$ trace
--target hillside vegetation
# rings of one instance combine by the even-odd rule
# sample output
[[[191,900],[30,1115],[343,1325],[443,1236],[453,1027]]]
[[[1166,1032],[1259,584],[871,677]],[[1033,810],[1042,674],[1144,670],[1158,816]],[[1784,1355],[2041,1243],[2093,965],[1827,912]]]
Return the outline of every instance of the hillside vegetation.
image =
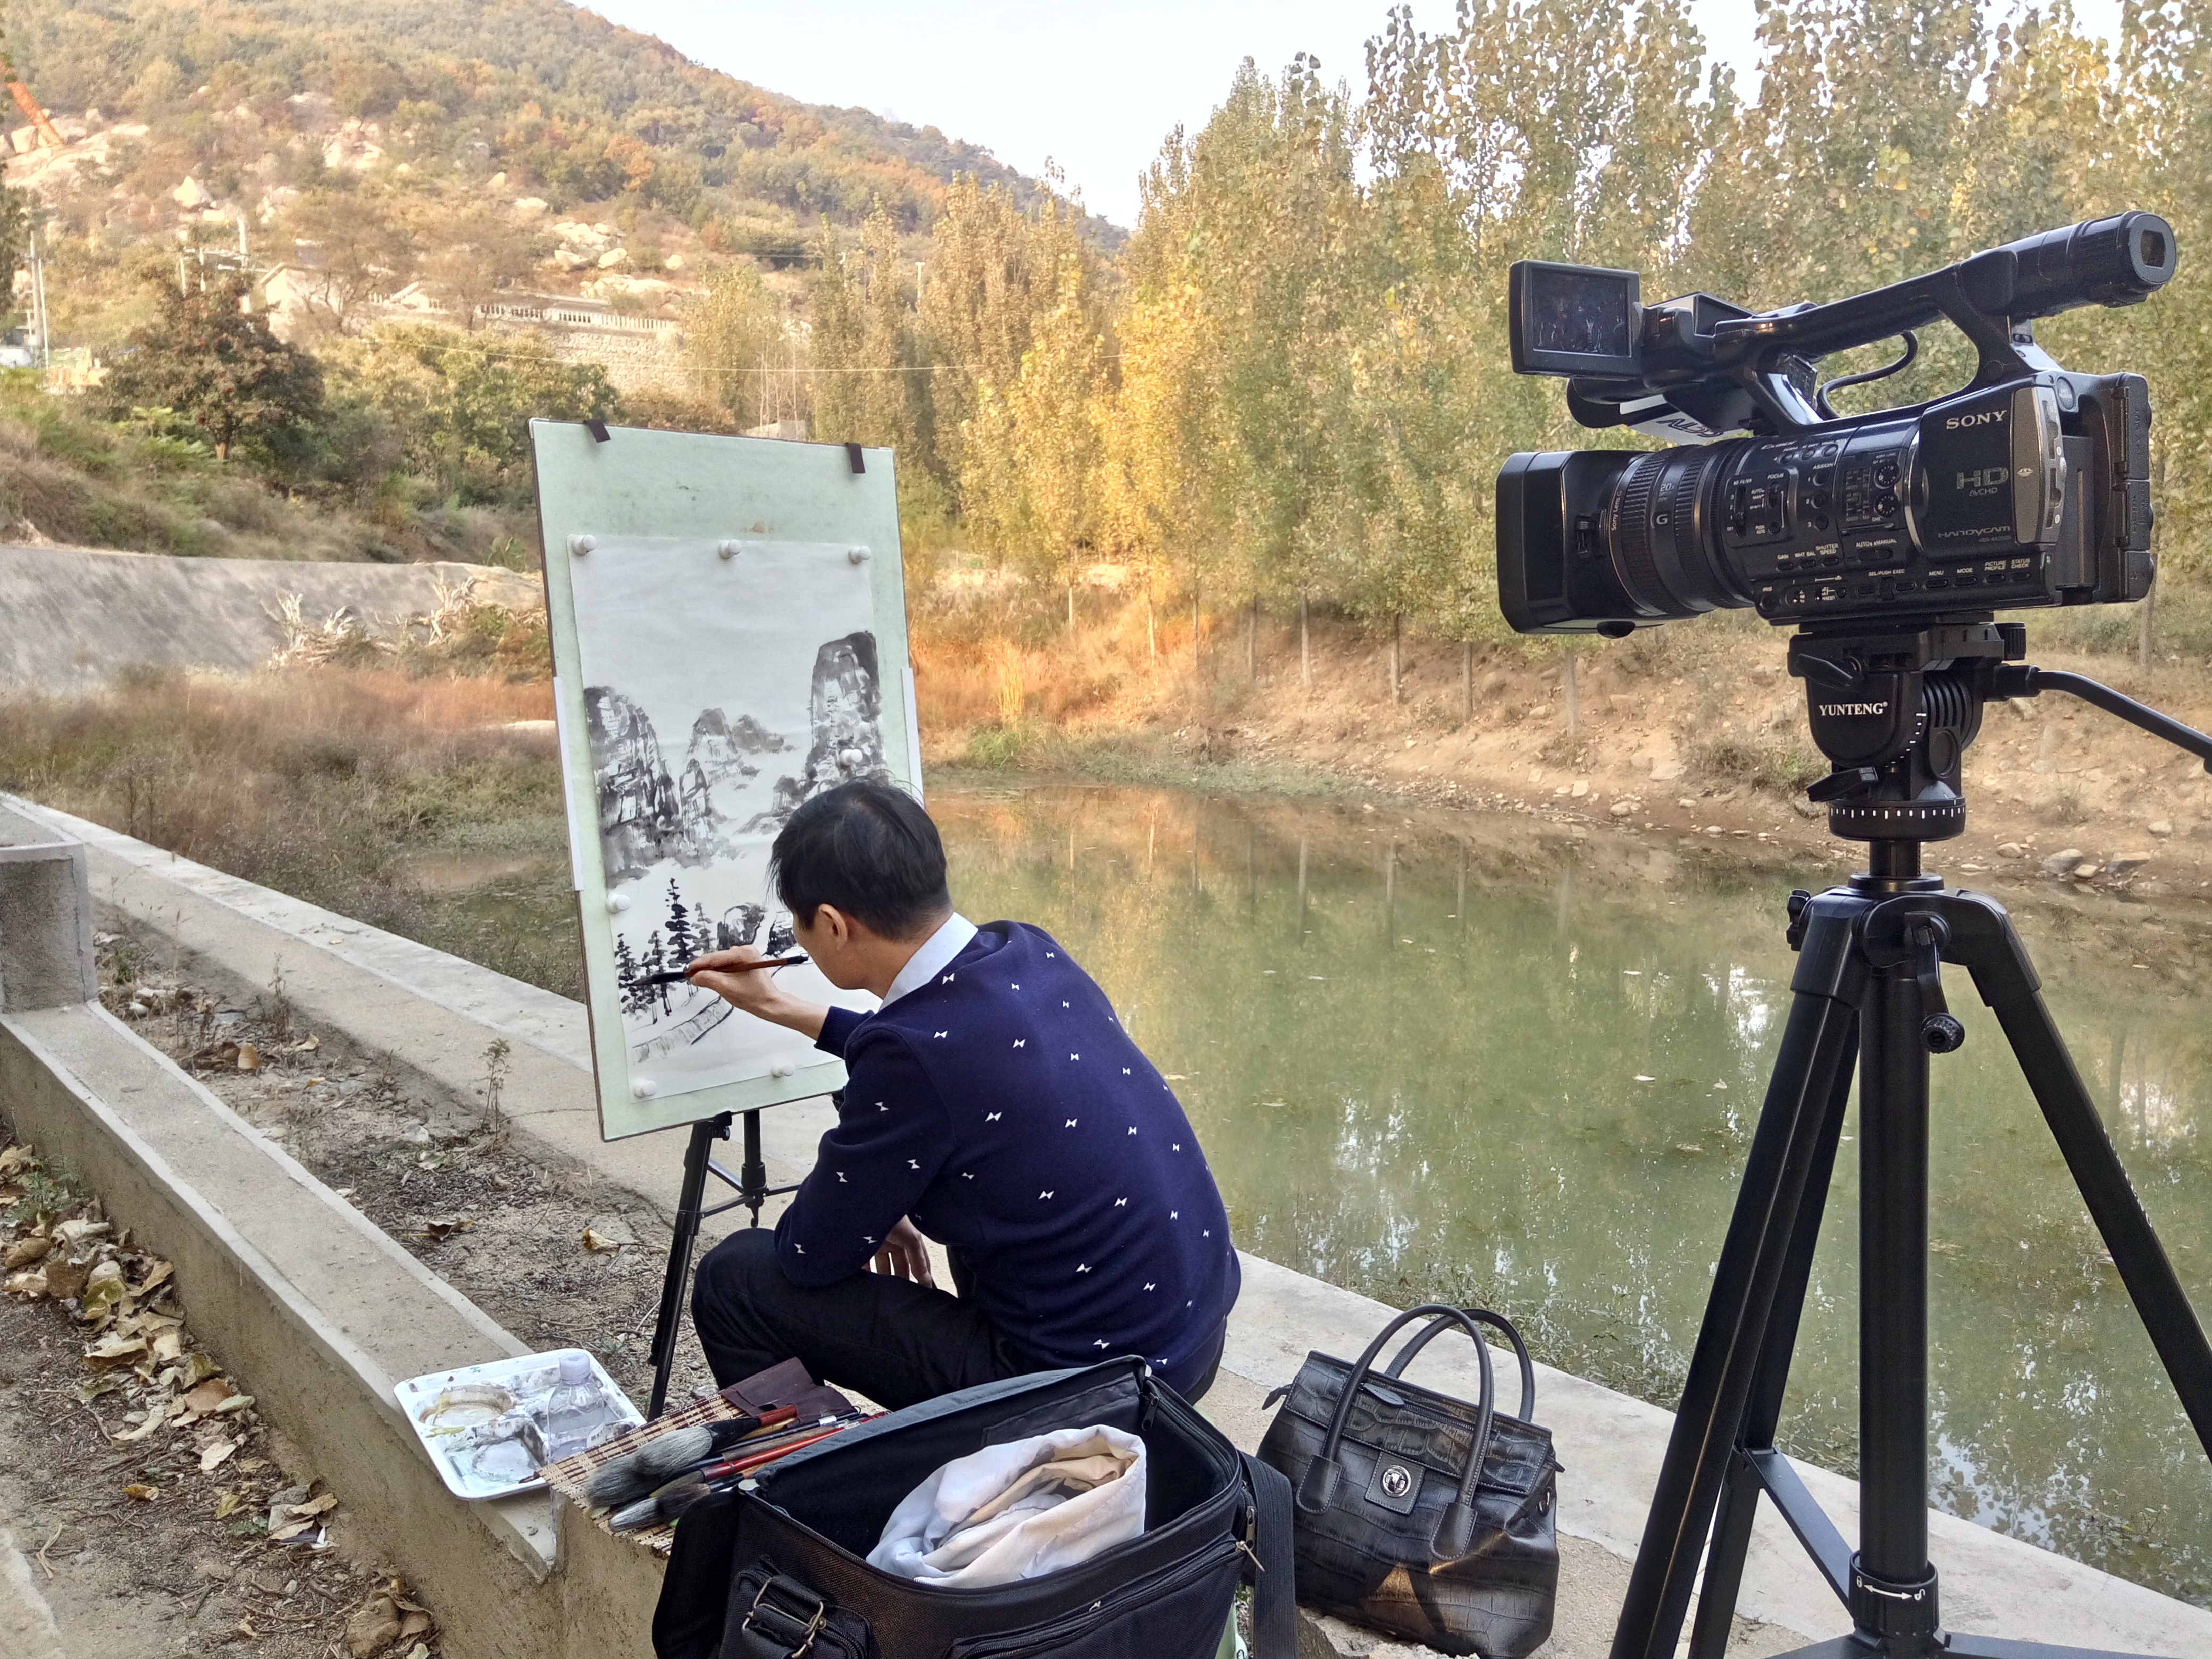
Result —
[[[129,114],[100,162],[40,196],[86,341],[157,356],[178,336],[173,238],[232,238],[235,224],[313,267],[292,344],[316,358],[316,394],[238,428],[239,459],[286,495],[392,531],[367,552],[409,557],[465,519],[478,547],[526,541],[527,414],[589,414],[726,430],[800,418],[818,439],[894,445],[919,576],[989,585],[1006,627],[1082,626],[1087,590],[1108,583],[1159,618],[1321,606],[1390,640],[1496,641],[1493,480],[1513,451],[1643,440],[1576,428],[1556,382],[1513,376],[1504,339],[1507,266],[1537,257],[1640,270],[1648,297],[1702,289],[1755,307],[1838,299],[2036,230],[2134,205],[2166,213],[2184,249],[2179,277],[2142,307],[2075,312],[2042,325],[2045,341],[2069,366],[2151,377],[2160,602],[2068,623],[2071,643],[2201,656],[2212,647],[2212,48],[2197,0],[2130,6],[2114,40],[2088,38],[2064,2],[1992,18],[1978,0],[1775,0],[1761,11],[1757,97],[1707,61],[1686,0],[1467,0],[1450,29],[1424,33],[1403,9],[1378,15],[1361,88],[1332,83],[1303,58],[1273,77],[1247,64],[1202,129],[1167,137],[1126,243],[1067,203],[937,134],[783,100],[553,0],[465,3],[23,0],[10,11],[21,56],[50,101]],[[680,323],[683,347],[665,387],[626,392],[480,325],[505,289],[550,283],[603,294]],[[1971,354],[1947,325],[1903,376],[1838,394],[1847,410],[1936,396],[1965,380]],[[228,452],[222,409],[110,399],[103,416]],[[445,320],[399,325],[368,303],[408,287],[438,298]],[[1881,363],[1886,344],[1832,360],[1829,374]],[[184,176],[210,204],[179,210]]]

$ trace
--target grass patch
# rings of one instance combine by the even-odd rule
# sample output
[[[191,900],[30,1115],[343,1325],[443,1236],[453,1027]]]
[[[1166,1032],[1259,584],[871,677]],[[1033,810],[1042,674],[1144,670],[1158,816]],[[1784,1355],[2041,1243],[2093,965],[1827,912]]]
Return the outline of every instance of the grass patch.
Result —
[[[571,914],[557,757],[550,734],[509,724],[550,715],[549,687],[483,677],[428,678],[396,669],[323,666],[228,683],[159,672],[128,675],[105,695],[77,699],[16,697],[0,703],[0,787],[195,860],[566,994],[580,994],[580,964],[562,921]],[[426,855],[491,852],[518,854],[539,865],[453,896],[417,879],[413,865]]]

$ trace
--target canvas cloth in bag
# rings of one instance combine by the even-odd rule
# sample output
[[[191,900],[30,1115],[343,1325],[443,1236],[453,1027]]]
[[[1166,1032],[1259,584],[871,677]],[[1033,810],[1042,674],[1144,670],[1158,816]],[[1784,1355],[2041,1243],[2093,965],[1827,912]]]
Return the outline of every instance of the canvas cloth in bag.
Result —
[[[871,1659],[1212,1659],[1242,1583],[1254,1586],[1254,1659],[1295,1659],[1297,1642],[1288,1486],[1274,1471],[1245,1456],[1137,1358],[1017,1377],[948,1395],[872,1420],[782,1461],[742,1489],[701,1501],[678,1522],[653,1634],[659,1659],[756,1659],[732,1581],[757,1570],[803,1587],[828,1628],[865,1629]],[[1097,1425],[1141,1439],[1146,1464],[1145,1530],[1086,1560],[1033,1578],[978,1588],[921,1584],[868,1564],[894,1508],[935,1469],[988,1447]]]
[[[1142,1534],[1145,1516],[1146,1449],[1142,1439],[1109,1427],[1093,1425],[994,1446],[945,1464],[899,1504],[867,1559],[870,1565],[927,1585],[974,1587],[1009,1583],[1073,1565]]]
[[[1486,1310],[1424,1304],[1393,1318],[1355,1363],[1311,1352],[1293,1382],[1268,1398],[1287,1398],[1266,1433],[1258,1455],[1293,1485],[1297,1585],[1301,1602],[1448,1653],[1519,1659],[1545,1642],[1552,1628],[1558,1581],[1554,1477],[1558,1469],[1548,1432],[1534,1423],[1534,1371],[1525,1344],[1508,1320]],[[1403,1381],[1401,1372],[1422,1347],[1445,1328],[1464,1329],[1474,1340],[1482,1384],[1474,1404]],[[1490,1357],[1477,1322],[1493,1325],[1512,1340],[1522,1392],[1517,1416],[1498,1412]],[[1429,1321],[1379,1376],[1371,1368],[1390,1339],[1410,1322]]]

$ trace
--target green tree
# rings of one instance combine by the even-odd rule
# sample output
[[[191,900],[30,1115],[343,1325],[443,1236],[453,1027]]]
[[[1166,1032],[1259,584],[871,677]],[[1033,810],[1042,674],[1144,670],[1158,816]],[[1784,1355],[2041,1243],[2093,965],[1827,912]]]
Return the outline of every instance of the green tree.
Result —
[[[684,318],[684,355],[702,394],[730,411],[742,425],[757,426],[780,420],[805,418],[807,405],[800,337],[781,296],[769,288],[757,264],[741,258],[711,273],[705,291],[689,303]]]
[[[809,288],[817,438],[908,450],[920,434],[918,381],[912,296],[914,274],[889,211],[879,207],[864,223],[858,249],[843,250],[826,224],[817,242],[818,264]]]
[[[317,190],[302,198],[286,215],[283,225],[295,257],[286,278],[304,316],[319,330],[343,336],[357,328],[366,305],[406,285],[420,263],[415,235],[389,201],[376,192]]]
[[[161,297],[156,319],[132,334],[128,348],[112,365],[104,388],[110,404],[125,414],[135,407],[164,407],[188,418],[208,434],[219,460],[228,460],[241,441],[268,455],[290,447],[311,430],[323,408],[323,376],[315,359],[276,338],[264,315],[246,312],[247,290],[241,278],[214,274],[179,292],[163,273],[147,278]]]
[[[459,317],[465,330],[473,333],[483,320],[483,308],[495,302],[498,294],[521,281],[530,269],[530,246],[509,221],[495,213],[477,208],[465,212],[439,226],[440,245],[420,264],[431,288]]]

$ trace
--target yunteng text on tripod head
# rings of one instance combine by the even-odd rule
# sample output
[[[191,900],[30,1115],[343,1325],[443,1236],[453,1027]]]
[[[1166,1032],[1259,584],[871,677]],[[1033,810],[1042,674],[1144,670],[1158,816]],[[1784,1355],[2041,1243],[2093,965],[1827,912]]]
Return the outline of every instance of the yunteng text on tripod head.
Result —
[[[1500,608],[1518,632],[1624,636],[1637,627],[1736,606],[1803,630],[1791,643],[1790,671],[1807,681],[1814,738],[1838,769],[1809,793],[1828,803],[1833,832],[1867,842],[1921,842],[1957,835],[1965,826],[1958,766],[1988,697],[2094,685],[2022,666],[2024,629],[1993,619],[1999,610],[2142,599],[2150,590],[2149,394],[2141,375],[2073,374],[2034,342],[2033,319],[2082,307],[2140,303],[2173,276],[2179,253],[2171,225],[2154,214],[2130,211],[2025,238],[1938,270],[1832,303],[1757,313],[1701,294],[1644,307],[1637,273],[1522,260],[1510,270],[1511,343],[1516,372],[1566,376],[1569,410],[1583,426],[1631,428],[1678,441],[1670,447],[1522,453],[1510,458],[1497,483]],[[1936,402],[1844,417],[1828,402],[1831,389],[1897,373],[1917,354],[1917,331],[1944,319],[1959,326],[1979,355],[1968,386]],[[1905,352],[1887,368],[1820,383],[1814,366],[1827,355],[1899,337]],[[2106,691],[2100,705],[2170,738],[2188,729]]]

